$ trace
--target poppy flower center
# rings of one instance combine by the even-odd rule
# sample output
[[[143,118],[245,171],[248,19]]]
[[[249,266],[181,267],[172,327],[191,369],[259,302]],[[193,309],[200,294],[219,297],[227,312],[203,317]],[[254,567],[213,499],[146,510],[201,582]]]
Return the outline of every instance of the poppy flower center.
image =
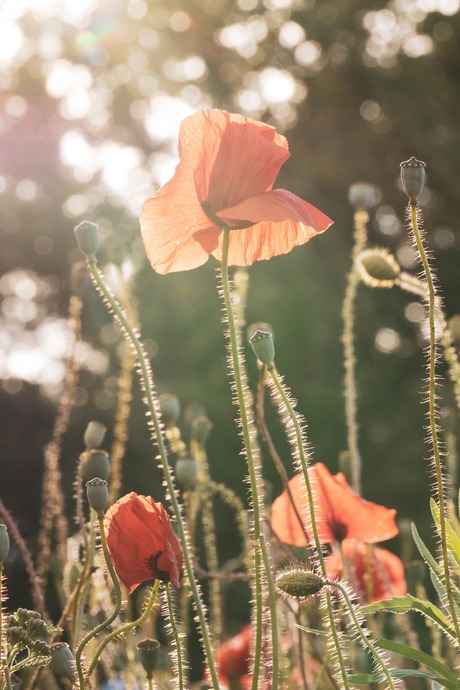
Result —
[[[144,559],[144,562],[147,568],[154,578],[164,582],[170,582],[170,577],[169,572],[160,568],[158,562],[163,552],[161,550],[156,553]]]
[[[206,200],[201,203],[203,210],[208,217],[213,223],[222,228],[231,230],[244,229],[252,226],[254,223],[250,221],[244,220],[236,220],[232,221],[232,225],[227,224],[212,211],[211,206],[209,201]]]

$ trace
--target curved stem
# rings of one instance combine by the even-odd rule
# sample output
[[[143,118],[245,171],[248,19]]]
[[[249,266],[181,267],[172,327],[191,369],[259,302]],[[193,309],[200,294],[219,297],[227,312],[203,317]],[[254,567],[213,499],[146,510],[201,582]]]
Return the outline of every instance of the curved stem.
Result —
[[[81,687],[85,687],[81,683],[84,679],[81,662],[82,653],[86,645],[100,632],[109,626],[113,622],[120,612],[122,600],[121,591],[117,576],[110,558],[107,545],[102,514],[97,514],[101,544],[106,563],[115,591],[115,606],[111,615],[104,621],[86,635],[79,645],[76,651],[75,658],[76,665]],[[92,664],[93,668],[99,657],[94,657]],[[92,674],[89,671],[88,677]]]
[[[255,603],[256,611],[256,625],[254,655],[254,663],[252,689],[257,690],[261,664],[262,644],[263,592],[261,567],[260,538],[261,534],[259,497],[257,476],[250,433],[248,412],[246,408],[245,395],[239,356],[237,335],[228,274],[228,259],[230,230],[226,229],[223,234],[223,241],[221,267],[223,295],[228,326],[228,331],[231,360],[233,369],[237,400],[250,482],[255,542],[254,547],[254,559],[256,599]]]
[[[418,208],[416,203],[409,204],[411,225],[419,254],[421,258],[428,288],[429,324],[430,341],[429,350],[429,417],[430,439],[432,445],[434,466],[439,503],[441,550],[447,598],[458,641],[460,641],[460,628],[455,606],[452,590],[447,543],[444,487],[436,419],[436,387],[435,383],[436,371],[436,335],[435,331],[436,319],[436,296],[433,278],[419,228],[418,217]]]
[[[197,613],[206,659],[209,669],[214,690],[218,690],[219,684],[208,627],[201,598],[193,568],[191,552],[179,505],[164,443],[159,416],[159,409],[154,390],[148,358],[137,335],[120,307],[105,284],[94,260],[88,262],[89,269],[94,283],[107,302],[122,329],[124,335],[134,349],[139,367],[139,374],[144,391],[146,404],[150,415],[150,419],[169,496],[176,521],[183,552],[185,567]]]
[[[276,389],[282,400],[285,406],[293,426],[296,440],[296,447],[305,482],[307,493],[307,497],[312,529],[318,560],[323,578],[327,577],[326,567],[318,532],[315,512],[313,492],[308,472],[308,461],[306,452],[304,446],[304,441],[300,424],[289,397],[284,389],[277,372],[273,365],[268,370]],[[347,676],[347,672],[335,623],[334,615],[331,597],[328,590],[325,594],[329,623],[334,644],[339,664],[344,687],[349,690],[349,686]]]
[[[337,588],[341,593],[346,605],[351,618],[358,634],[362,642],[368,649],[371,654],[375,659],[381,668],[384,675],[391,690],[396,690],[385,660],[375,648],[371,640],[366,635],[362,628],[355,611],[352,603],[346,589],[337,581],[330,581],[326,580],[325,584],[331,587]]]
[[[93,659],[88,671],[88,678],[92,673],[101,654],[109,642],[116,637],[125,633],[132,629],[141,625],[147,620],[150,615],[158,593],[161,581],[155,579],[155,583],[153,587],[144,611],[140,617],[137,620],[126,623],[112,631],[100,644]]]
[[[184,684],[185,676],[184,678],[183,655],[179,631],[176,622],[175,614],[171,595],[170,584],[166,582],[165,587],[169,616],[169,620],[172,630],[175,642],[177,662],[177,670],[179,685],[179,690],[184,690]]]

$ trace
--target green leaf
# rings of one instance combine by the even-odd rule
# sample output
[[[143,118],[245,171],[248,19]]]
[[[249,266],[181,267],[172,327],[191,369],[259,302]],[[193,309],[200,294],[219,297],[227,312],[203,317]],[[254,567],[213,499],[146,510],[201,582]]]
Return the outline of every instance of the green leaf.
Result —
[[[401,655],[411,659],[419,664],[424,665],[432,669],[437,674],[443,677],[447,681],[459,683],[459,682],[453,672],[446,667],[443,663],[424,652],[404,644],[382,638],[376,638],[375,643],[378,647]]]
[[[413,669],[392,669],[389,675],[393,678],[419,677],[428,679],[439,684],[442,688],[446,688],[448,690],[458,690],[460,687],[460,682],[455,679],[453,681],[449,681],[443,678],[436,677],[431,674]],[[352,674],[347,676],[348,680],[353,683],[359,684],[378,683],[383,682],[385,678],[384,674]]]
[[[446,518],[445,524],[446,532],[446,538],[447,546],[451,554],[457,565],[460,567],[460,537],[450,523]],[[431,512],[437,528],[438,534],[440,534],[440,508],[433,498],[430,501]]]
[[[379,601],[361,608],[360,612],[364,614],[385,611],[393,613],[405,613],[411,610],[417,611],[429,618],[447,635],[454,641],[457,642],[455,631],[448,620],[440,610],[435,605],[428,601],[422,600],[407,594],[407,595],[386,600]]]

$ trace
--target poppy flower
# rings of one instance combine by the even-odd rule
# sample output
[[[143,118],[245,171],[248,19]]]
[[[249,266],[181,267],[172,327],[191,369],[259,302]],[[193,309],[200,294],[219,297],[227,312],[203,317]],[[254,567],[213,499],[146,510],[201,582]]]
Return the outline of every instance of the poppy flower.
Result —
[[[120,499],[108,510],[104,518],[104,526],[110,558],[120,579],[131,592],[142,583],[148,580],[156,579],[166,582],[171,581],[176,588],[180,587],[179,578],[182,562],[182,549],[178,538],[173,529],[168,515],[163,505],[155,502],[152,498],[131,492]]]
[[[230,229],[228,265],[249,265],[256,261],[287,253],[329,227],[332,221],[315,207],[286,190],[272,188],[281,166],[289,157],[287,140],[272,127],[246,117],[220,110],[202,110],[182,120],[179,136],[179,149],[180,161],[172,179],[143,204],[140,224],[147,255],[154,269],[162,274],[195,268],[206,262],[211,254],[219,260],[222,256],[223,229]]]
[[[217,664],[219,673],[228,678],[241,677],[248,673],[249,667],[251,636],[251,626],[246,624],[238,634],[230,638],[220,645],[216,653]]]
[[[356,539],[369,544],[387,540],[399,533],[395,521],[396,511],[365,500],[351,489],[342,472],[333,476],[323,463],[316,463],[307,470],[315,496],[315,513],[320,543],[340,542],[346,539]],[[273,530],[282,542],[301,547],[307,543],[286,490],[275,500],[272,506],[271,518]],[[297,510],[304,520],[304,525],[310,538],[313,539],[304,478],[303,474],[297,474],[289,482],[290,490]]]
[[[343,555],[346,563],[347,577],[361,593],[367,604],[396,596],[404,596],[407,592],[407,585],[402,562],[396,555],[385,549],[374,547],[370,547],[362,542],[350,540],[345,540],[342,544]],[[326,569],[330,577],[343,577],[342,559],[337,549],[326,560]],[[370,569],[368,563],[370,557]]]

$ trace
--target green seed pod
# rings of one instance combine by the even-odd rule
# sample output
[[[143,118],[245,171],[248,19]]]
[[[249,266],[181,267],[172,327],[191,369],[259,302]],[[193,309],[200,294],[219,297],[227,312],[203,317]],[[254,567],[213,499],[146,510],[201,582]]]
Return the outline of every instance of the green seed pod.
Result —
[[[110,460],[107,452],[99,449],[92,449],[82,454],[81,457],[84,461],[83,478],[86,483],[97,477],[106,481],[108,481],[110,474]]]
[[[0,567],[2,567],[8,555],[10,546],[10,542],[8,532],[6,527],[4,524],[0,524]]]
[[[98,449],[102,445],[107,429],[101,422],[95,421],[90,421],[87,426],[84,435],[84,442],[87,449]]]
[[[368,210],[376,204],[379,195],[376,187],[366,182],[356,182],[350,186],[348,196],[349,204],[356,210]]]
[[[324,581],[313,572],[302,569],[290,570],[283,573],[277,577],[276,582],[277,587],[285,593],[290,596],[298,598],[311,596],[319,592],[324,586]]]
[[[146,673],[148,678],[150,678],[158,663],[160,644],[157,640],[151,639],[145,639],[137,644],[137,651],[139,660]]]
[[[375,248],[362,251],[356,258],[355,263],[361,279],[368,286],[374,288],[392,288],[401,272],[401,268],[393,255],[384,248]]]
[[[196,486],[198,475],[198,466],[195,458],[187,457],[177,459],[175,466],[175,475],[178,482],[183,488],[185,490],[193,490]]]
[[[50,666],[55,673],[59,676],[67,679],[73,682],[76,678],[75,673],[75,663],[74,658],[69,646],[66,643],[60,642],[51,645],[51,657]]]
[[[251,338],[250,343],[257,358],[270,369],[273,365],[275,354],[273,339],[272,334],[268,331],[257,330]]]
[[[108,490],[108,485],[106,481],[97,477],[86,483],[87,496],[89,504],[98,515],[104,512],[108,504],[109,497]]]
[[[271,334],[274,341],[274,330],[270,323],[264,322],[256,322],[247,327],[247,338],[249,343],[252,338],[257,331],[262,331],[267,332]]]
[[[176,395],[167,393],[159,395],[160,411],[163,422],[166,428],[176,425],[180,417],[181,411],[181,407],[179,399]]]
[[[400,164],[401,170],[401,179],[403,188],[412,203],[414,203],[423,190],[425,182],[425,172],[426,164],[413,156],[406,161],[404,161]]]
[[[213,427],[212,423],[206,416],[200,416],[193,419],[191,425],[191,436],[199,443],[204,446],[206,442]]]
[[[79,248],[86,256],[90,260],[94,259],[96,253],[99,246],[99,229],[97,224],[87,221],[83,221],[74,228],[77,243]]]

